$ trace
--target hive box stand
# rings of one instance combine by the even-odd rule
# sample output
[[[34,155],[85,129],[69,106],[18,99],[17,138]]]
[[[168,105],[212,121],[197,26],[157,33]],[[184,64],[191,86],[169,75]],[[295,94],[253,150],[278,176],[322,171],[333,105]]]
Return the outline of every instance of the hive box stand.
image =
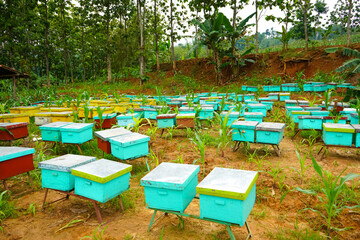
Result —
[[[237,121],[232,124],[233,133],[232,138],[233,141],[250,142],[255,142],[255,129],[259,122],[255,121]]]
[[[200,218],[207,219],[214,219],[231,223],[239,224],[240,226],[244,225],[255,203],[256,195],[256,180],[258,176],[258,172],[233,169],[229,169],[216,167],[203,180],[196,188],[196,192],[199,193],[200,205]]]
[[[271,144],[275,145],[279,145],[280,142],[283,138],[283,134],[285,126],[285,124],[283,123],[265,122],[261,122],[263,123],[259,123],[256,127],[256,142],[259,143]]]
[[[184,212],[187,207],[196,195],[196,186],[198,183],[198,174],[200,167],[195,165],[171,163],[163,162],[157,167],[141,179],[141,185],[144,186],[145,194],[145,200],[147,207],[151,208],[169,210]]]
[[[75,177],[71,173],[71,169],[78,166],[89,163],[96,160],[96,157],[92,157],[79,155],[68,154],[41,162],[40,161],[38,165],[41,170],[42,176],[42,187],[52,189],[64,191],[70,191],[74,189]]]
[[[327,123],[323,123],[323,133],[322,137],[325,144],[326,145],[330,145],[347,146],[352,147],[353,137],[355,130],[351,125],[347,124],[339,124]]]
[[[108,154],[111,154],[111,145],[109,139],[115,137],[120,136],[122,135],[131,133],[132,132],[128,130],[123,128],[113,128],[115,129],[111,129],[100,131],[98,131],[94,133],[97,138],[97,144],[99,149]]]
[[[24,123],[0,123],[0,140],[2,140],[9,141],[26,137],[29,135],[28,132],[28,127],[27,129],[28,123],[26,122],[22,122]],[[2,127],[5,130],[1,130]]]
[[[126,160],[133,159],[145,156],[149,154],[149,149],[148,142],[150,141],[150,137],[137,133],[132,133],[124,135],[123,135],[112,138],[110,138],[111,150],[112,155],[122,160]]]
[[[85,143],[93,138],[93,130],[92,128],[94,124],[92,123],[72,123],[74,124],[67,125],[60,128],[62,143],[79,144]]]
[[[6,183],[6,179],[27,172],[30,183],[32,183],[30,176],[29,171],[34,170],[33,159],[33,154],[35,153],[35,149],[31,148],[17,147],[0,147],[0,180],[3,180],[3,183],[6,190],[9,190]]]
[[[108,129],[110,128],[117,123],[116,118],[117,113],[114,113],[110,114],[103,114],[102,117],[103,121],[101,129]],[[100,129],[100,119],[99,115],[95,116],[94,115],[95,127],[96,129]]]
[[[60,129],[61,127],[66,126],[71,124],[73,123],[65,122],[56,122],[48,124],[39,127],[39,128],[41,131],[42,140],[45,141],[49,141],[60,142],[62,141]]]
[[[71,174],[75,176],[75,188],[74,193],[78,195],[104,203],[116,197],[122,193],[129,189],[130,171],[132,170],[132,166],[127,164],[117,162],[104,159],[100,159],[75,168],[71,169]]]

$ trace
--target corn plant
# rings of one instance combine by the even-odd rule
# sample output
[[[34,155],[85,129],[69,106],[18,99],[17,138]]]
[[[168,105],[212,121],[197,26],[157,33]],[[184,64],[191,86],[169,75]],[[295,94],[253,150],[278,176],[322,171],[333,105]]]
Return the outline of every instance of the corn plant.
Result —
[[[216,118],[219,123],[219,142],[217,150],[217,154],[221,149],[221,155],[223,158],[224,154],[224,150],[226,147],[230,142],[231,133],[230,128],[231,127],[230,125],[228,126],[227,124],[229,120],[229,117],[232,111],[231,109],[230,111],[228,111],[226,115],[222,118],[220,114],[216,113],[215,114]]]
[[[194,164],[198,162],[198,160],[200,160],[202,164],[203,168],[203,176],[205,176],[205,142],[202,138],[201,135],[196,132],[195,133],[193,138],[190,138],[190,141],[195,145],[194,147],[196,151],[200,154],[200,159],[195,160],[193,163]]]
[[[7,105],[8,101],[3,102],[5,103],[0,103],[0,114],[4,114],[7,112],[6,108],[7,110]]]
[[[10,195],[9,197],[8,191],[4,191],[0,193],[0,223],[1,224],[3,219],[16,215],[15,208],[14,204],[13,203],[9,201]],[[1,231],[3,231],[3,228],[0,224],[0,232]]]
[[[332,89],[329,89],[324,92],[324,97],[325,109],[328,110],[329,110],[330,105],[331,103],[331,99],[333,91]]]
[[[314,96],[312,99],[310,98],[303,97],[301,98],[309,102],[309,107],[313,107],[318,103],[317,96]]]
[[[347,228],[341,229],[332,226],[332,220],[346,208],[349,209],[360,208],[360,205],[352,206],[352,207],[340,204],[339,203],[339,195],[341,195],[345,188],[346,182],[350,181],[360,176],[360,175],[354,173],[350,173],[343,177],[342,176],[347,168],[345,168],[338,176],[334,175],[329,171],[323,169],[316,161],[313,156],[311,156],[313,165],[316,172],[319,176],[321,180],[322,184],[321,191],[326,196],[322,197],[316,191],[308,189],[304,189],[297,187],[294,189],[302,193],[316,196],[321,203],[322,207],[325,211],[325,214],[317,209],[311,208],[306,208],[303,210],[310,210],[314,212],[319,214],[326,222],[327,231],[327,235],[330,236],[330,231],[332,230],[339,231],[343,230],[347,230]]]
[[[297,172],[300,178],[300,184],[304,183],[303,182],[303,180],[306,170],[312,166],[310,165],[305,165],[305,162],[308,154],[307,153],[302,157],[301,157],[299,152],[297,151],[296,150],[296,154],[300,164],[300,168],[299,170],[293,167],[289,167],[292,169],[296,172]]]
[[[79,118],[79,112],[76,110],[77,111],[73,110],[73,112],[72,117],[70,114],[70,117],[74,123],[78,122]]]
[[[85,123],[88,123],[89,121],[89,114],[93,112],[92,111],[94,110],[90,109],[89,104],[90,104],[88,100],[83,106],[85,118]]]
[[[141,118],[141,117],[140,115],[137,119],[135,116],[132,116],[134,121],[133,125],[129,124],[130,125],[126,128],[134,130],[134,132],[139,132],[140,128],[145,125],[147,124],[144,123],[143,125],[142,123],[144,120],[149,124],[151,125],[151,123],[149,119],[145,118]]]
[[[36,213],[36,207],[34,203],[31,203],[28,208],[27,211],[27,212],[35,217]]]
[[[157,127],[150,123],[150,126],[147,130],[147,136],[148,134],[151,138],[155,139],[157,130],[158,130],[158,127]]]
[[[268,171],[266,171],[269,175],[273,177],[274,181],[274,188],[277,182],[280,190],[280,191],[284,191],[283,190],[285,186],[284,181],[286,176],[285,173],[282,173],[283,170],[284,169],[279,166],[280,162],[279,161],[276,167],[272,167],[271,163],[269,161],[270,165],[270,170]]]
[[[103,113],[105,112],[106,108],[104,107],[97,106],[96,110],[99,118],[99,122],[98,124],[101,130],[102,130],[102,126],[104,121],[105,121],[105,118],[103,118]]]
[[[359,117],[360,117],[360,99],[357,97],[355,101],[356,102],[352,104],[351,107],[356,109],[356,111]],[[1,105],[0,103],[0,107],[1,109]],[[359,123],[360,125],[360,120]]]

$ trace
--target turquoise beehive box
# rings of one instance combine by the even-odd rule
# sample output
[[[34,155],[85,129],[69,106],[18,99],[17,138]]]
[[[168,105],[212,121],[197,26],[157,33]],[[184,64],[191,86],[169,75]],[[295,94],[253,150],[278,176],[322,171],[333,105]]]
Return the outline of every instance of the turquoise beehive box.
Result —
[[[254,171],[249,171],[243,170],[222,168],[216,167],[206,176],[196,188],[196,192],[199,194],[200,204],[200,218],[205,219],[212,219],[240,225],[240,227],[244,225],[255,203],[256,197],[256,180],[258,176],[258,173]]]
[[[244,96],[243,94],[243,99],[244,101],[248,100],[252,100],[255,99],[255,95],[253,94],[245,94]]]
[[[327,123],[323,123],[323,133],[322,137],[325,144],[326,145],[331,145],[348,146],[352,146],[353,138],[355,131],[354,127],[348,124],[341,124]]]
[[[298,101],[298,105],[304,107],[309,106],[309,101],[305,100],[298,100],[297,103]]]
[[[73,123],[67,122],[53,122],[55,123],[51,123],[44,125],[40,126],[39,128],[41,131],[41,136],[43,141],[51,141],[60,142],[62,141],[60,129],[61,127],[66,126],[71,124]]]
[[[214,113],[214,108],[212,107],[207,107],[201,106],[201,109],[199,113],[199,119],[202,120],[209,120],[213,119]]]
[[[312,112],[317,111],[321,111],[322,109],[322,107],[303,107],[303,110]]]
[[[93,123],[72,123],[74,124],[67,125],[60,128],[62,143],[82,144],[92,139],[93,137]]]
[[[279,100],[281,101],[290,100],[290,93],[280,93],[279,96]]]
[[[145,200],[147,207],[151,208],[184,212],[187,207],[196,195],[196,186],[198,183],[198,174],[200,167],[196,165],[172,163],[163,162],[153,170],[141,179],[141,186],[144,186],[145,196]]]
[[[290,115],[295,123],[298,123],[299,121],[298,117],[301,116],[309,116],[310,114],[310,112],[308,111],[291,111],[291,115]]]
[[[274,102],[270,101],[261,101],[261,104],[264,104],[266,106],[267,110],[272,110]]]
[[[310,114],[312,116],[324,116],[322,117],[326,116],[329,116],[330,114],[330,112],[328,111],[311,111]]]
[[[279,100],[279,93],[269,93],[268,96],[269,99],[272,100]]]
[[[286,114],[290,116],[291,116],[291,112],[294,111],[302,111],[303,109],[302,107],[296,106],[287,106],[289,107],[285,107],[286,111]]]
[[[111,151],[112,155],[122,160],[134,159],[137,158],[145,156],[149,154],[149,149],[148,142],[150,141],[150,137],[137,133],[131,133],[129,134],[123,135],[112,138],[109,140],[111,145]]]
[[[135,122],[134,118],[136,118],[135,116],[135,112],[134,114],[130,113],[128,113],[126,114],[117,116],[116,118],[117,120],[117,125],[123,127],[133,127]]]
[[[64,191],[71,191],[74,187],[75,179],[73,175],[71,175],[71,169],[78,166],[89,163],[96,160],[96,157],[85,156],[79,155],[68,154],[38,163],[38,167],[41,169],[42,185],[43,188],[47,188],[59,190]]]
[[[355,145],[355,147],[358,147],[356,148],[360,147],[360,124],[351,124],[351,125],[355,130],[354,141],[353,141]]]
[[[71,169],[71,173],[75,178],[75,194],[104,203],[116,197],[122,193],[129,189],[130,171],[132,170],[132,166],[127,164],[116,162],[105,159],[101,159],[75,168]]]
[[[285,107],[297,106],[298,104],[297,100],[285,100]]]
[[[253,92],[257,92],[258,90],[257,86],[247,86],[246,89],[246,91]]]
[[[249,112],[261,112],[265,118],[267,114],[267,109],[266,105],[259,103],[257,104],[247,104],[247,109],[248,107]]]
[[[359,124],[360,122],[359,121],[359,117],[358,113],[351,113],[350,116],[350,123],[353,124]]]
[[[321,116],[300,116],[298,117],[299,123],[299,129],[312,129],[321,130],[322,128],[323,121],[323,117]]]
[[[226,125],[229,126],[233,124],[234,122],[238,120],[240,116],[240,112],[232,112],[230,113],[229,113],[228,117],[228,121]],[[225,117],[228,113],[229,112],[222,112],[221,115],[222,119],[226,118]]]
[[[357,113],[356,109],[354,108],[344,108],[341,112],[340,110],[340,114],[343,116],[346,116],[347,118],[347,119],[351,120],[351,114],[356,113]]]
[[[157,115],[158,115],[158,113],[156,109],[154,108],[143,108],[144,110],[144,118],[151,119],[151,120],[155,120]]]
[[[305,83],[303,86],[303,90],[306,92],[310,92],[314,91],[314,87],[313,84],[309,83]]]
[[[285,124],[284,123],[266,122],[262,122],[256,126],[256,142],[258,143],[271,144],[279,145],[280,142],[283,138],[283,134],[285,126]]]
[[[195,109],[192,107],[180,107],[179,109],[179,113],[182,114],[184,114],[195,113]]]
[[[264,117],[263,113],[259,112],[245,112],[244,115],[245,121],[252,121],[263,122],[263,117]]]
[[[161,115],[157,115],[157,127],[160,128],[171,128],[175,126],[176,126],[176,114],[159,114]]]
[[[231,127],[233,129],[232,132],[232,139],[233,141],[250,142],[255,142],[255,130],[256,126],[260,123],[257,121],[237,121],[233,123]]]

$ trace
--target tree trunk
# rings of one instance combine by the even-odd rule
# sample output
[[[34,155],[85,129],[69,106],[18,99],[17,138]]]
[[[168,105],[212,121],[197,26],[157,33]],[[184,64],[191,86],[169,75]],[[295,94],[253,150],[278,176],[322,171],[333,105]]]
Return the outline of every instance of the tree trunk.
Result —
[[[16,99],[16,80],[15,76],[12,77],[13,89],[13,99]]]
[[[139,48],[140,52],[139,57],[140,77],[140,85],[143,85],[142,78],[144,75],[144,47],[143,30],[142,13],[141,8],[141,4],[140,0],[137,0],[137,15],[139,27],[140,32],[139,41]]]
[[[302,8],[302,10],[304,17],[304,26],[305,42],[305,52],[309,51],[308,50],[308,38],[307,21],[307,16],[308,18],[307,14],[309,5],[309,0],[304,0]]]
[[[236,6],[237,0],[233,0],[234,2],[233,9],[234,7],[233,12],[233,23],[232,23],[234,31],[235,31],[236,27],[236,23],[237,11],[237,4]],[[232,38],[231,45],[232,50],[232,54],[235,56],[235,44],[236,40],[233,36]]]
[[[45,16],[45,44],[44,48],[45,52],[45,58],[46,70],[47,84],[49,88],[50,86],[49,70],[49,66],[48,49],[48,19],[47,4],[47,0],[44,0]]]
[[[255,40],[255,51],[256,51],[255,55],[257,58],[259,48],[258,37],[258,25],[259,21],[258,12],[258,2],[259,1],[255,0],[255,9],[256,7],[255,11],[256,9],[255,15],[256,25]]]
[[[351,42],[351,21],[352,5],[352,0],[348,0],[349,5],[348,6],[348,11],[347,28],[347,46],[350,46]]]
[[[158,40],[159,36],[157,27],[158,22],[157,15],[157,0],[154,0],[154,21],[155,37],[155,45],[156,59],[157,71],[161,70],[160,69],[159,52],[158,44]]]
[[[110,13],[109,4],[108,2],[106,8],[107,16],[106,23],[107,41],[107,59],[108,77],[108,82],[110,82],[112,81],[111,70],[111,63],[110,46]]]
[[[66,86],[68,84],[67,79],[67,60],[68,56],[67,51],[67,41],[66,28],[65,11],[65,2],[63,2],[61,12],[62,12],[63,22],[63,32],[64,50],[64,68],[65,82]]]
[[[174,34],[173,27],[174,29],[173,16],[173,0],[170,0],[170,25],[171,31],[170,35],[171,41],[171,47],[172,63],[173,69],[175,72],[176,68],[176,65],[174,49]]]
[[[71,79],[72,85],[74,82],[73,67],[71,56],[71,55],[69,52],[68,55],[70,66]]]
[[[213,52],[214,60],[216,64],[215,65],[217,80],[217,85],[221,86],[223,84],[222,79],[222,74],[220,66],[221,64],[221,60],[219,55],[218,53],[214,48]]]
[[[81,37],[81,47],[82,57],[83,73],[83,82],[87,81],[86,80],[86,74],[85,59],[84,43],[84,26],[82,26]]]

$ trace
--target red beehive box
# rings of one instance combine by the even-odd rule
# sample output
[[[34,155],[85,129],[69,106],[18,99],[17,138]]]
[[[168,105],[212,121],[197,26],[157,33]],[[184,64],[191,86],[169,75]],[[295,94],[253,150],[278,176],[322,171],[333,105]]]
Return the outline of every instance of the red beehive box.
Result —
[[[28,123],[26,122],[23,122],[19,123],[0,123],[0,136],[0,140],[12,140],[21,138],[29,136],[28,135],[28,127],[27,129]],[[2,130],[1,128],[5,129],[6,130]]]
[[[113,129],[106,130],[100,131],[98,131],[94,133],[97,138],[97,140],[98,148],[108,154],[111,154],[111,146],[109,140],[111,138],[116,137],[122,135],[131,133],[132,132],[124,128],[115,128]]]
[[[102,125],[102,129],[108,129],[112,127],[112,126],[117,124],[116,115],[116,113],[112,113],[114,114],[104,114],[102,117],[104,121],[103,121]],[[95,127],[96,129],[100,129],[100,121],[99,116],[95,116],[94,119],[95,123]]]
[[[11,177],[34,170],[33,159],[33,153],[35,153],[35,149],[31,148],[17,147],[0,147],[0,180],[4,180]]]

